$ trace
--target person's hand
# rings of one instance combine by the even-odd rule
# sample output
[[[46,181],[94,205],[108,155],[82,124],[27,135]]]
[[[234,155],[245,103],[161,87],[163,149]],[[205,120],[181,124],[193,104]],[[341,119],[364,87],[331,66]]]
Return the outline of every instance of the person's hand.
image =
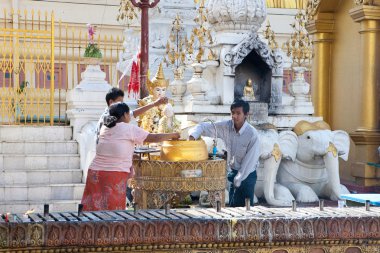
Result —
[[[188,139],[190,141],[194,141],[196,139],[194,137],[190,135]]]
[[[180,138],[180,134],[178,133],[173,133],[173,135],[172,139],[174,140],[178,140]]]
[[[235,177],[234,179],[234,183],[233,181],[235,187],[238,188],[240,187],[241,183],[241,174],[238,173]]]
[[[153,102],[154,106],[158,106],[163,104],[167,104],[168,102],[168,98],[166,97],[160,97],[162,98],[158,98],[155,102],[154,100],[154,104]]]
[[[133,178],[135,175],[135,170],[133,166],[130,168],[130,178]]]

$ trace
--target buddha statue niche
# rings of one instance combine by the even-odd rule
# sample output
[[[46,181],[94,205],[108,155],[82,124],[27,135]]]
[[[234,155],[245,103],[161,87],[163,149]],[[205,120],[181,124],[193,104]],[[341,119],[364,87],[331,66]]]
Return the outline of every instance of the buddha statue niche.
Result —
[[[146,105],[157,100],[157,99],[165,96],[168,85],[168,81],[165,79],[163,71],[162,63],[161,63],[155,76],[151,81],[147,78],[147,84],[148,90],[150,95],[138,101],[138,105],[141,107]],[[163,116],[163,110],[166,105],[161,105],[158,107],[154,107],[149,110],[140,116],[140,127],[152,133],[158,133],[158,125],[159,121]]]
[[[246,101],[254,101],[256,100],[254,92],[253,84],[251,79],[249,78],[246,83],[245,88],[244,86],[243,99]]]

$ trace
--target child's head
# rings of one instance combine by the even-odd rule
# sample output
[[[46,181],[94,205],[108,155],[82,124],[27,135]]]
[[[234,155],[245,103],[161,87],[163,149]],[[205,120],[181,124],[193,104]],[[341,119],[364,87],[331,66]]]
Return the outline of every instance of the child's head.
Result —
[[[127,104],[123,102],[118,102],[111,105],[110,104],[109,111],[109,116],[104,117],[104,125],[109,128],[111,128],[115,126],[117,122],[122,122],[129,123],[130,119],[130,115],[129,112],[130,110]]]
[[[113,88],[110,89],[106,95],[106,101],[108,106],[109,106],[115,103],[119,102],[123,102],[124,96],[124,91],[118,88],[113,87]]]

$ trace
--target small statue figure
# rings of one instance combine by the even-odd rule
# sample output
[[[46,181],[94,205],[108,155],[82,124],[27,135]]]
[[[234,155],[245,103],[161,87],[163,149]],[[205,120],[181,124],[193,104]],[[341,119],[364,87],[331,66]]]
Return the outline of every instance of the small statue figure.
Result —
[[[158,133],[164,133],[179,132],[180,128],[180,122],[175,118],[174,114],[174,110],[171,104],[169,103],[167,104],[166,104],[163,110],[163,114],[164,116],[159,120],[158,127]]]
[[[249,78],[246,83],[245,88],[244,86],[243,99],[246,101],[254,101],[255,99],[254,89],[253,87],[252,80]]]
[[[166,90],[168,85],[168,81],[164,78],[162,63],[161,63],[155,77],[150,82],[147,78],[147,85],[150,95],[138,101],[138,106],[143,106],[155,101],[159,98],[166,96]],[[160,105],[159,107],[155,107],[149,110],[143,114],[140,118],[140,126],[147,131],[151,133],[157,133],[158,129],[158,125],[160,118],[164,116],[162,112],[165,105]]]

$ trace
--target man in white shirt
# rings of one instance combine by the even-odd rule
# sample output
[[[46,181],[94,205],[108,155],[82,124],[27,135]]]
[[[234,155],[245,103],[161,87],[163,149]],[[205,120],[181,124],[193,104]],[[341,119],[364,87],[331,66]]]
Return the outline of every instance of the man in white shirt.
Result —
[[[227,161],[230,171],[228,174],[227,178],[231,183],[229,191],[229,205],[232,207],[241,207],[245,205],[245,199],[250,198],[250,204],[253,205],[254,192],[254,188],[257,180],[256,169],[258,165],[260,153],[259,135],[255,128],[246,121],[249,110],[249,105],[246,101],[240,100],[236,100],[230,105],[232,120],[227,120],[215,123],[217,131],[217,137],[222,139],[225,142],[228,154]],[[189,132],[189,140],[193,140],[197,139],[202,135],[204,136],[215,137],[215,130],[212,124],[213,123],[205,122],[199,124]]]

